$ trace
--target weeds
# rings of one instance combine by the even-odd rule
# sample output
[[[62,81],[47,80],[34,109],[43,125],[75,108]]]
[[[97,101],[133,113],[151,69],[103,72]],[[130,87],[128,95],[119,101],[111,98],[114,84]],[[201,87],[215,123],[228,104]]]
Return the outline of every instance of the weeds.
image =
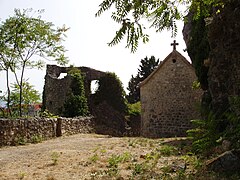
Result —
[[[94,155],[89,158],[90,161],[94,163],[98,161],[100,159],[98,155],[98,154],[95,153]]]
[[[43,141],[43,137],[40,135],[33,135],[30,139],[26,139],[28,138],[22,136],[18,136],[14,139],[14,143],[17,145],[26,145],[28,143],[35,143],[33,144],[39,143]]]
[[[111,167],[109,168],[104,172],[111,177],[117,176],[119,174],[119,170],[118,167]]]
[[[33,135],[31,138],[31,143],[32,143],[36,144],[42,142],[43,141],[43,137],[40,135]]]
[[[161,153],[161,155],[166,156],[177,155],[178,151],[177,150],[174,146],[164,145],[160,146],[162,147],[155,149]]]
[[[99,151],[100,151],[100,152],[102,155],[106,153],[107,151],[105,148],[105,147],[101,149],[99,146],[97,147],[92,151],[95,153]]]
[[[23,180],[26,175],[27,175],[26,172],[21,172],[18,174],[19,180]]]
[[[104,154],[108,151],[105,149],[101,149],[100,152],[102,154]]]
[[[146,163],[139,163],[141,164],[136,163],[135,165],[134,163],[134,169],[133,167],[132,175],[135,176],[141,174],[142,174],[147,170],[147,166]]]
[[[198,169],[202,167],[202,161],[194,155],[190,153],[188,154],[190,155],[187,155],[181,156],[181,160],[182,158],[185,162],[185,164],[193,166],[194,169]]]
[[[136,139],[129,139],[128,141],[128,145],[134,148],[139,147],[153,147],[154,145],[154,141],[150,140],[146,138],[138,138]]]
[[[128,146],[130,146],[134,148],[137,146],[134,144],[135,142],[129,139],[128,142]]]
[[[26,145],[27,143],[27,142],[26,138],[22,137],[23,136],[19,136],[15,138],[14,141],[16,145]]]
[[[120,155],[112,155],[108,160],[108,165],[109,163],[108,167],[112,168],[113,167],[118,167],[118,163],[122,161],[122,159]]]
[[[65,166],[71,167],[68,172],[73,173],[81,171],[84,177],[78,174],[76,179],[129,179],[133,180],[142,179],[142,180],[149,179],[184,180],[191,179],[239,179],[239,174],[224,176],[210,172],[206,172],[203,165],[203,160],[198,158],[194,153],[184,151],[184,155],[179,153],[179,149],[191,145],[190,143],[183,142],[178,139],[174,139],[174,143],[169,143],[172,145],[166,145],[166,140],[156,140],[141,138],[127,138],[116,143],[122,143],[120,144],[106,142],[106,144],[94,144],[94,148],[90,152],[91,154],[87,156],[87,152],[74,152],[74,156],[81,154],[81,157],[74,157],[74,162],[64,161],[65,157],[61,157],[61,166],[52,166],[59,164],[61,152],[51,152],[51,161],[48,167],[51,166],[51,169],[59,170],[59,168],[63,168],[63,162],[66,162]],[[26,178],[26,173],[22,172],[21,173],[17,172],[17,179],[33,179],[29,174]],[[59,179],[59,177],[47,176],[44,177],[50,180]],[[135,145],[135,149],[131,147]],[[113,146],[114,150],[110,150]],[[85,172],[82,172],[83,168]]]
[[[126,152],[122,154],[121,158],[121,162],[122,162],[125,163],[123,162],[128,162],[132,159],[132,155],[128,152]]]
[[[52,165],[57,165],[58,163],[59,157],[60,157],[59,153],[54,151],[53,153],[52,151],[51,158],[53,162]]]

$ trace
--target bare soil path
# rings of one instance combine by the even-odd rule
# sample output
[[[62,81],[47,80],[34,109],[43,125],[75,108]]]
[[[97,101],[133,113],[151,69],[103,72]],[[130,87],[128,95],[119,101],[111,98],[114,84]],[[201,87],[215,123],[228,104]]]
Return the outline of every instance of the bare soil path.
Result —
[[[0,180],[13,180],[17,179],[40,180],[66,180],[99,179],[149,179],[150,176],[160,180],[162,176],[170,175],[174,172],[176,174],[180,170],[186,170],[185,162],[181,156],[179,156],[176,149],[169,149],[166,146],[165,153],[160,148],[163,141],[167,141],[170,139],[159,139],[153,140],[141,138],[121,138],[92,134],[78,134],[76,135],[68,136],[45,141],[38,144],[30,144],[22,146],[6,147],[0,148]]]
[[[93,150],[99,147],[107,145],[108,146],[114,146],[120,142],[120,138],[108,138],[108,136],[95,135],[89,134],[79,134],[66,137],[63,137],[50,140],[37,144],[31,144],[23,146],[5,147],[0,149],[0,179],[24,179],[49,179],[53,178],[58,179],[84,179],[84,169],[77,167],[77,163],[79,163],[87,161]],[[55,166],[54,161],[57,161]]]

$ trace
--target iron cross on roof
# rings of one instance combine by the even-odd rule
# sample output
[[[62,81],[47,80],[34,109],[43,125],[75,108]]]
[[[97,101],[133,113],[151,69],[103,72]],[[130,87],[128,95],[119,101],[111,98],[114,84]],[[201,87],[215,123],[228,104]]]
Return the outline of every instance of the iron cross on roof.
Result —
[[[176,46],[180,44],[175,42],[177,41],[175,39],[172,44],[171,42],[171,46],[173,46],[173,50],[176,50]]]

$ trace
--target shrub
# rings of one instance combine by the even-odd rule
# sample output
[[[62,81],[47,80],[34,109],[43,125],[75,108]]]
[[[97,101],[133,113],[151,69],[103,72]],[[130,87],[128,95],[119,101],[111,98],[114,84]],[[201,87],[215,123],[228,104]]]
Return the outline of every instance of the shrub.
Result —
[[[238,96],[232,96],[228,98],[229,102],[229,106],[224,112],[220,112],[214,114],[213,112],[207,110],[206,117],[208,118],[197,120],[192,120],[192,122],[195,126],[195,128],[187,131],[188,135],[193,139],[193,145],[192,143],[193,151],[196,153],[200,153],[209,152],[210,149],[215,146],[220,144],[224,140],[229,140],[232,144],[232,148],[239,148],[240,146],[240,141],[239,143],[240,135],[240,109],[240,97]]]
[[[71,94],[67,101],[64,104],[64,116],[68,117],[85,116],[88,114],[88,108],[86,98],[78,95],[75,95]]]
[[[122,113],[126,113],[127,111],[127,105],[126,101],[125,96],[126,95],[121,82],[119,78],[113,73],[107,73],[105,76],[101,77],[98,83],[98,88],[95,94],[95,104],[99,104],[105,101],[116,110]]]
[[[128,104],[128,114],[131,116],[139,116],[141,113],[141,105],[140,101],[138,102],[137,102],[133,104]]]
[[[89,114],[88,110],[87,99],[85,95],[84,83],[84,79],[79,69],[73,68],[69,73],[68,75],[70,75],[72,79],[71,85],[71,89],[72,91],[69,95],[67,100],[66,100],[64,104],[64,108],[63,115],[67,117],[85,116]]]
[[[45,118],[56,118],[59,116],[56,116],[48,111],[46,108],[45,110],[40,112],[39,116]]]
[[[192,147],[192,151],[195,153],[203,153],[205,152],[218,143],[216,141],[219,137],[219,133],[218,135],[215,131],[215,122],[215,117],[211,112],[206,120],[200,120],[202,119],[197,120],[193,120],[191,121],[195,127],[194,129],[191,129],[187,131],[188,136],[193,140]]]

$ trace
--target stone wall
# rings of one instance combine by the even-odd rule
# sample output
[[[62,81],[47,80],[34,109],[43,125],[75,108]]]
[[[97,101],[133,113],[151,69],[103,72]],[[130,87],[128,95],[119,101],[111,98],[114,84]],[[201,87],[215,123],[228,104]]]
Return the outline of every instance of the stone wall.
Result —
[[[69,135],[79,133],[89,133],[94,131],[92,127],[94,127],[92,123],[93,121],[93,117],[84,117],[80,118],[43,118],[21,119],[0,119],[0,146],[11,145],[17,145],[20,141],[31,142],[34,137],[40,138],[44,140],[49,139],[63,135]]]
[[[84,117],[80,118],[58,118],[58,123],[62,125],[58,125],[61,127],[61,134],[64,135],[68,135],[80,133],[89,133],[94,132],[94,121],[95,121],[94,117]]]
[[[68,76],[63,77],[65,78],[59,79],[60,74],[63,73],[68,73],[71,69],[71,67],[62,67],[54,65],[47,65],[47,68],[45,78],[45,82],[43,96],[43,108],[56,115],[62,115],[63,107],[64,103],[71,92],[71,87],[70,89],[71,82],[71,78],[72,77]],[[105,75],[105,72],[100,71],[87,67],[75,67],[78,68],[84,74],[85,82],[84,81],[85,94],[89,102],[90,95],[91,81],[94,80],[99,80],[99,78]]]
[[[202,94],[201,90],[193,90],[192,87],[193,82],[197,79],[193,68],[191,65],[181,54],[174,50],[146,80],[140,85],[142,112],[141,132],[143,136],[156,138],[157,137],[164,137],[185,136],[188,129],[192,127],[190,120],[199,117],[199,114],[196,107],[198,102],[200,103],[201,94]]]
[[[61,113],[63,110],[63,106],[68,96],[71,92],[70,86],[71,84],[71,77],[69,76],[64,77],[66,78],[60,79],[47,75],[45,76],[44,96],[44,103],[43,101],[44,108],[45,108],[50,112],[56,115],[61,115]]]

